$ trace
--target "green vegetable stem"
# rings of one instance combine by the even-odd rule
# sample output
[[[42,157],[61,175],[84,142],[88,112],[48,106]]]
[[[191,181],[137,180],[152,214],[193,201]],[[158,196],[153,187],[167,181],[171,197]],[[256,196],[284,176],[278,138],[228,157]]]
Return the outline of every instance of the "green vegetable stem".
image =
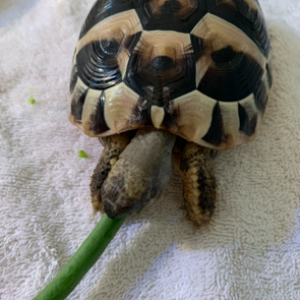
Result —
[[[125,221],[126,217],[115,220],[110,219],[105,213],[95,228],[79,248],[67,264],[56,276],[33,300],[63,300],[71,293],[80,281],[99,258]]]

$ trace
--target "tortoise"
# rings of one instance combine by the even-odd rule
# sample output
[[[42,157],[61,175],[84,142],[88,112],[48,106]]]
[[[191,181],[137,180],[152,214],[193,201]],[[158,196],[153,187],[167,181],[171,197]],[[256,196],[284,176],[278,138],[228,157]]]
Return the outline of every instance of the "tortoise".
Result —
[[[94,171],[90,185],[92,204],[95,211],[105,212],[110,218],[115,219],[140,210],[151,201],[157,199],[168,183],[175,168],[183,182],[185,206],[189,219],[200,225],[209,221],[214,211],[217,194],[217,186],[213,168],[213,153],[228,150],[255,139],[263,117],[272,83],[270,39],[261,8],[257,0],[97,0],[93,6],[82,27],[73,60],[70,84],[71,102],[69,120],[90,137],[97,137],[104,147],[99,162]]]

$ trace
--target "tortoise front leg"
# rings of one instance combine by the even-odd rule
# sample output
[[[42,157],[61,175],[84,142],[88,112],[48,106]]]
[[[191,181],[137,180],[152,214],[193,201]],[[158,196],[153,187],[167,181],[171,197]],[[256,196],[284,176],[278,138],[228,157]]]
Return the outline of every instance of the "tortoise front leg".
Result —
[[[183,182],[185,205],[189,219],[199,225],[201,225],[209,221],[213,213],[217,194],[216,181],[213,173],[212,150],[200,146],[193,143],[187,143],[181,154],[174,154],[173,159],[174,168],[179,174]]]
[[[120,155],[130,142],[132,138],[133,134],[130,132],[120,134],[106,137],[99,138],[100,143],[104,146],[104,148],[97,165],[91,178],[90,190],[91,192],[91,199],[94,211],[94,212],[101,211],[103,214],[103,205],[101,197],[101,188],[111,169],[116,163]]]

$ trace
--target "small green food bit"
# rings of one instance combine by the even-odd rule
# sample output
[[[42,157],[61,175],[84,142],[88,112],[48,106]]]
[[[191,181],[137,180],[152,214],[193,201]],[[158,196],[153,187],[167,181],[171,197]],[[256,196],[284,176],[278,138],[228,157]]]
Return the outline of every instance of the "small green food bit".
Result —
[[[33,103],[34,105],[36,101],[35,100],[32,95],[29,99],[29,103],[33,105]]]
[[[34,87],[30,87],[29,90],[34,91],[37,89]]]
[[[82,150],[81,149],[78,153],[78,156],[82,158],[88,158],[88,155]]]

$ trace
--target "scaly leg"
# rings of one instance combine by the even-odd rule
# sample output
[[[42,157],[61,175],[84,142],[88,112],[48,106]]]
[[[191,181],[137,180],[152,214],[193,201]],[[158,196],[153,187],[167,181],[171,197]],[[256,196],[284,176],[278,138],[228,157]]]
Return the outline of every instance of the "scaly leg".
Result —
[[[94,212],[101,211],[103,214],[103,205],[101,197],[101,188],[111,169],[116,163],[120,155],[129,143],[132,137],[133,136],[131,132],[128,132],[120,134],[106,137],[99,138],[100,143],[105,147],[101,155],[98,163],[91,178],[92,178],[90,186],[91,196]]]
[[[187,143],[182,152],[179,154],[174,153],[173,160],[173,164],[175,169],[179,174],[183,182],[185,205],[189,219],[199,225],[201,225],[209,221],[214,211],[217,192],[215,177],[213,173],[212,150],[200,146],[193,143]]]

